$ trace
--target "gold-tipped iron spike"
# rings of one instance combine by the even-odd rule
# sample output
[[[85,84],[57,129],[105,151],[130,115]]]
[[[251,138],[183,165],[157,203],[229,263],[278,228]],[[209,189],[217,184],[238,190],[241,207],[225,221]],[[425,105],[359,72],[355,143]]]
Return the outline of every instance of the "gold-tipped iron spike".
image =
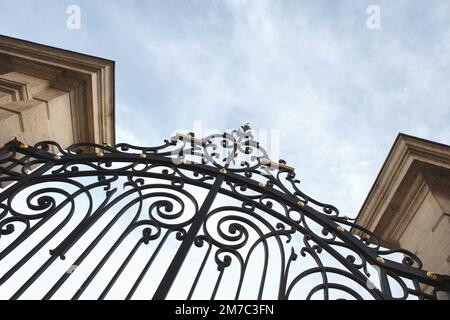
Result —
[[[179,140],[181,137],[184,141],[188,141],[188,142],[192,141],[197,144],[206,144],[207,142],[206,140],[193,137],[192,136],[180,133],[176,133],[176,136]]]
[[[269,167],[271,167],[279,169],[284,169],[288,171],[294,171],[295,169],[295,167],[282,163],[276,162],[265,158],[261,158],[260,161],[260,163]]]

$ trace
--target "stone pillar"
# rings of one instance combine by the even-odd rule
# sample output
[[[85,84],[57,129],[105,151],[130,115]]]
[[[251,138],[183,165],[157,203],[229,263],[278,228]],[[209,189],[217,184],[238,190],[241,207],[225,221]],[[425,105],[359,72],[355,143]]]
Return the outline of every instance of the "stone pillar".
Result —
[[[355,222],[375,233],[385,247],[392,248],[404,248],[416,254],[423,261],[425,269],[442,274],[450,274],[450,146],[401,134],[397,138],[374,184],[367,197]],[[362,235],[358,230],[352,230],[355,234]]]
[[[53,140],[66,147],[73,143],[84,142],[104,143],[115,144],[114,111],[114,62],[109,60],[85,55],[4,36],[0,36],[0,147],[12,139],[16,138],[27,144],[32,145],[41,140]]]
[[[85,55],[0,35],[0,147],[15,138],[30,146],[42,140],[52,140],[58,142],[63,148],[75,143],[86,142],[115,144],[114,109],[114,62],[109,60]],[[57,153],[56,147],[52,147],[51,151]],[[6,165],[0,160],[0,167]],[[0,183],[1,188],[8,183]]]

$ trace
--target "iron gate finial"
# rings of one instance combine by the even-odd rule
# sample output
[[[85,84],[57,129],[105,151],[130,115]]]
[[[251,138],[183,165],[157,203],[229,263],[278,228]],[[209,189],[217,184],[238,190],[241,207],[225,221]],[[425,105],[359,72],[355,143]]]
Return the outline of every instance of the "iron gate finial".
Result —
[[[248,122],[242,126],[240,127],[242,128],[244,132],[250,131],[251,129],[250,123]]]

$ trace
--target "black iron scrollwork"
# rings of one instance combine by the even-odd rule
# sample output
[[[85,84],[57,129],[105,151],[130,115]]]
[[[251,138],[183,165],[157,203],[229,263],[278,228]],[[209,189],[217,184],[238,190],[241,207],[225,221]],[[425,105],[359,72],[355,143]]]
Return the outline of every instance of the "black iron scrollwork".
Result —
[[[228,133],[210,135],[201,139],[192,134],[178,134],[157,147],[142,147],[121,143],[114,146],[89,143],[80,143],[64,148],[54,141],[42,141],[30,147],[14,139],[0,150],[0,182],[3,187],[0,198],[0,294],[13,278],[47,250],[44,257],[11,293],[10,298],[16,299],[33,289],[36,282],[51,273],[54,267],[69,259],[74,270],[82,269],[82,276],[76,286],[71,282],[77,272],[54,272],[55,276],[41,297],[47,299],[73,288],[69,298],[81,298],[94,287],[102,287],[95,298],[106,299],[120,285],[120,281],[143,252],[149,252],[145,262],[131,279],[123,298],[132,299],[148,279],[155,277],[153,299],[165,299],[176,284],[177,276],[191,254],[198,253],[200,258],[191,279],[185,279],[186,299],[197,297],[214,299],[226,290],[233,299],[246,298],[249,276],[256,275],[250,286],[255,288],[253,298],[265,299],[271,289],[277,299],[368,299],[436,299],[439,291],[450,292],[450,277],[425,271],[419,258],[406,250],[390,250],[383,248],[374,234],[340,213],[336,207],[318,201],[302,192],[293,168],[283,160],[273,162],[254,137],[247,124]],[[217,276],[208,290],[202,289],[203,279],[213,265]],[[154,269],[167,252],[173,253],[160,277],[156,277]],[[349,230],[360,230],[364,237],[353,235]],[[224,281],[227,276],[234,277],[234,282]],[[107,277],[104,270],[112,270]]]

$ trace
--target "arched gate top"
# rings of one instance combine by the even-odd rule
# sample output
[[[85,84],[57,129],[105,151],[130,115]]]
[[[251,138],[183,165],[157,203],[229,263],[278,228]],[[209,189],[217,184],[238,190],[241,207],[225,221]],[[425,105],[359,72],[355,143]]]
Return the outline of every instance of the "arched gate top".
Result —
[[[238,260],[241,266],[236,298],[239,296],[248,262],[240,250],[249,245],[249,231],[243,224],[255,227],[258,222],[267,227],[267,231],[260,233],[246,252],[248,258],[259,245],[267,249],[268,238],[276,238],[281,252],[278,299],[286,299],[304,277],[317,272],[323,281],[309,291],[308,299],[320,290],[324,292],[323,298],[329,298],[328,293],[331,289],[341,290],[356,298],[362,298],[351,286],[329,282],[328,274],[341,275],[366,288],[372,297],[378,299],[394,299],[390,282],[396,281],[402,289],[401,298],[436,299],[438,291],[450,292],[450,277],[425,270],[419,258],[412,253],[402,249],[394,250],[383,248],[375,235],[368,230],[354,223],[354,219],[340,213],[336,207],[317,201],[302,192],[294,168],[283,160],[272,161],[264,149],[253,137],[250,126],[246,124],[234,131],[197,138],[193,133],[177,134],[157,147],[143,147],[120,143],[114,146],[88,143],[76,144],[64,149],[54,141],[42,141],[31,147],[14,139],[0,150],[0,183],[6,187],[0,194],[0,241],[15,234],[15,223],[25,223],[25,230],[0,253],[0,260],[6,257],[38,227],[32,223],[43,220],[60,210],[51,197],[42,194],[56,190],[45,189],[35,205],[29,199],[26,204],[30,210],[44,210],[41,215],[20,214],[13,206],[13,199],[27,187],[45,181],[62,181],[84,176],[97,176],[99,184],[105,188],[106,200],[95,212],[91,212],[50,254],[52,263],[58,258],[62,259],[79,238],[97,222],[96,212],[105,212],[116,190],[112,185],[119,176],[126,178],[127,182],[139,195],[136,201],[141,209],[143,201],[149,197],[146,192],[155,186],[146,186],[144,179],[155,178],[170,182],[170,188],[183,193],[195,203],[195,215],[180,225],[163,223],[154,216],[148,221],[137,217],[132,226],[146,224],[159,230],[156,236],[147,229],[140,240],[147,242],[160,238],[161,230],[176,232],[181,244],[155,291],[153,299],[165,299],[192,245],[200,247],[206,242],[216,251],[216,262],[220,275],[211,297],[216,297],[224,271],[230,265],[232,256]],[[228,223],[228,231],[224,233],[220,227],[212,235],[207,228],[207,222],[210,217],[222,211],[238,212],[242,215],[224,216],[218,223]],[[318,265],[292,276],[293,265],[299,255],[312,257]],[[213,209],[213,204],[218,194],[240,201],[242,207],[224,206]],[[201,205],[185,188],[186,184],[209,191]],[[0,277],[0,288],[25,262],[25,258]],[[296,233],[302,234],[302,243],[291,243],[290,251],[278,240],[283,236],[293,240]],[[327,266],[320,259],[323,250],[340,263],[341,267]],[[41,274],[37,272],[11,298],[19,298]],[[49,299],[70,276],[63,275],[44,297]],[[156,206],[160,216],[171,219],[169,215],[160,214],[160,205],[170,211],[173,206],[167,202],[151,205],[149,211]],[[378,270],[379,286],[371,284],[369,266]],[[188,297],[192,298],[206,262],[199,270]],[[266,262],[261,282],[258,298],[263,296],[267,266]],[[121,270],[110,282],[100,298],[104,298],[120,274]],[[136,283],[126,298],[131,298],[142,279]],[[67,194],[68,204],[79,194]],[[388,258],[395,254],[403,256],[401,261]],[[355,236],[351,230],[359,230],[364,236]],[[269,218],[262,218],[258,211],[264,212]],[[98,271],[96,267],[91,276],[95,277]],[[80,186],[80,190],[86,191],[88,186]],[[311,222],[320,227],[312,229]],[[31,250],[28,258],[37,253]],[[229,243],[240,240],[235,246]],[[82,292],[74,295],[79,298]]]

